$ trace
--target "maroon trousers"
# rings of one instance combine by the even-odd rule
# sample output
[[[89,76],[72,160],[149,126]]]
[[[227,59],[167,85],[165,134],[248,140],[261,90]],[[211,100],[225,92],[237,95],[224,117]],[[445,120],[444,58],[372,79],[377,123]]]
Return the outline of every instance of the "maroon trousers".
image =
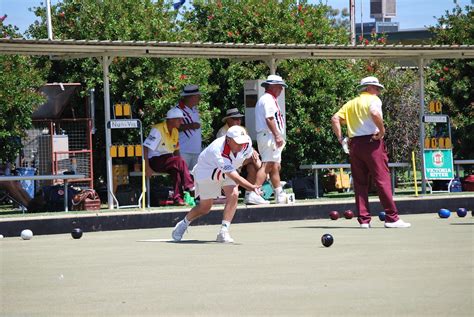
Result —
[[[394,222],[398,220],[398,211],[392,196],[392,192],[390,174],[388,164],[388,157],[383,140],[372,140],[372,136],[353,137],[350,142],[350,151],[351,169],[354,186],[356,205],[359,223],[369,223],[371,219],[369,207],[368,195],[369,189],[369,174],[372,175],[374,181],[377,187],[379,199],[386,213],[386,222]]]
[[[173,200],[182,200],[182,193],[183,189],[188,191],[194,187],[194,182],[189,172],[188,166],[183,159],[179,156],[174,156],[171,154],[167,154],[150,158],[149,161],[150,167],[156,172],[162,173],[166,173],[170,174],[174,182],[174,191]]]

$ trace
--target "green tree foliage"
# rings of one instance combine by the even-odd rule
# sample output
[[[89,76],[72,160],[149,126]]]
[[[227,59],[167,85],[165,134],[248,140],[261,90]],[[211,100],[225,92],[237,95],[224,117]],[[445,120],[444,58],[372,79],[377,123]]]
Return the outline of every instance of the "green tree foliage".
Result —
[[[13,162],[19,153],[21,146],[20,138],[24,135],[24,131],[31,127],[31,116],[34,110],[45,101],[44,97],[36,90],[45,83],[43,73],[37,69],[35,63],[30,57],[13,55],[0,55],[0,161],[7,162],[5,161]],[[0,34],[7,38],[15,37],[19,37],[18,28],[8,25],[4,22],[7,17],[6,15],[0,18]]]
[[[453,149],[455,158],[472,158],[474,155],[474,61],[463,59],[451,59],[447,60],[439,60],[432,63],[427,77],[432,81],[429,85],[429,95],[432,99],[441,100],[443,107],[443,113],[447,114],[451,117],[452,127]],[[435,35],[433,40],[433,44],[465,45],[474,45],[474,6],[469,6],[463,7],[458,6],[450,11],[446,11],[445,15],[438,19],[438,25],[430,29]]]
[[[54,37],[61,39],[228,42],[239,43],[347,44],[349,40],[346,16],[321,3],[314,5],[306,1],[276,0],[240,0],[194,1],[192,7],[181,9],[181,17],[170,8],[170,2],[145,0],[102,1],[88,0],[65,0],[53,7]],[[286,98],[288,144],[283,157],[283,177],[290,178],[297,172],[300,164],[313,162],[324,163],[343,162],[347,160],[331,130],[330,118],[345,102],[357,95],[357,85],[361,77],[374,75],[379,77],[387,88],[382,96],[389,133],[387,140],[392,160],[407,160],[406,154],[417,144],[418,138],[415,76],[410,72],[395,71],[392,64],[370,61],[332,60],[304,60],[296,59],[278,61],[277,72],[289,83]],[[110,69],[111,95],[112,103],[121,101],[131,103],[136,115],[143,110],[145,127],[164,117],[165,112],[177,102],[181,88],[188,83],[200,84],[205,96],[200,106],[204,127],[204,139],[206,143],[212,141],[215,130],[220,127],[222,115],[227,108],[236,107],[243,111],[243,87],[245,79],[264,79],[270,73],[265,61],[219,60],[148,58],[134,58],[118,56],[113,59]],[[87,88],[96,88],[98,114],[102,113],[102,66],[96,57],[76,60],[53,61],[49,81],[80,82]],[[43,21],[30,27],[28,34],[35,38],[46,38],[45,13],[44,8],[36,8],[35,12]],[[101,134],[96,137],[96,158],[105,153]],[[370,40],[361,39],[362,44],[374,43],[383,44],[383,39],[375,36]],[[124,135],[122,141],[126,143],[128,135]]]
[[[299,164],[316,162],[321,163],[345,162],[348,158],[342,151],[331,129],[330,118],[344,103],[358,94],[357,87],[360,78],[373,75],[379,76],[387,87],[382,97],[388,128],[392,133],[387,136],[387,141],[392,160],[407,160],[412,149],[416,147],[418,140],[418,114],[415,85],[415,78],[410,71],[405,72],[392,70],[394,65],[372,61],[326,60],[305,60],[293,59],[279,62],[277,71],[287,82],[289,87],[286,91],[287,147],[283,154],[283,175],[288,178],[293,176],[299,169]],[[185,12],[182,22],[183,29],[192,30],[190,40],[221,42],[255,43],[344,44],[349,42],[346,20],[337,17],[338,12],[323,4],[312,5],[304,1],[283,1],[269,0],[265,1],[249,0],[237,1],[223,0],[221,1],[194,1],[194,9]],[[211,96],[211,103],[224,112],[226,108],[237,107],[243,110],[243,80],[248,79],[264,79],[269,73],[268,66],[261,61],[255,62],[247,62],[222,60],[211,63],[212,75],[209,79],[210,83],[222,88]],[[363,44],[375,43],[383,44],[385,39],[374,34],[371,39],[358,39]],[[220,118],[215,119],[213,124],[216,129],[221,125]]]
[[[238,1],[224,0],[220,1],[194,1],[194,8],[183,13],[182,28],[188,30],[189,40],[200,41],[247,43],[280,43],[323,44],[346,43],[348,39],[346,29],[340,26],[335,16],[338,12],[323,4],[311,5],[304,1],[297,2],[288,0],[280,1],[273,0],[263,1],[250,0]],[[287,81],[289,88],[286,92],[286,110],[288,142],[283,159],[285,177],[291,177],[298,169],[300,164],[306,162],[332,162],[343,159],[332,133],[329,119],[350,91],[345,88],[353,84],[355,80],[352,74],[347,70],[351,64],[347,61],[295,60],[280,61],[277,72]],[[222,113],[213,120],[215,130],[222,125],[220,119],[227,108],[236,107],[243,111],[243,95],[244,79],[264,79],[270,72],[264,61],[241,62],[243,61],[216,60],[211,63],[212,74],[209,78],[209,83],[221,88],[210,96],[211,102]]]
[[[55,39],[76,39],[138,41],[173,41],[182,40],[176,21],[176,12],[170,9],[170,3],[163,1],[139,0],[124,0],[120,1],[108,0],[101,1],[91,0],[65,0],[52,7],[52,16]],[[189,83],[199,84],[204,92],[212,90],[206,82],[210,72],[208,60],[195,59],[140,58],[117,56],[110,63],[110,89],[111,103],[124,102],[131,104],[135,116],[144,121],[145,133],[150,126],[163,118],[168,110],[177,103],[182,88]],[[72,60],[57,60],[52,62],[52,68],[48,80],[52,82],[79,82],[85,85],[83,95],[91,88],[95,88],[97,99],[98,132],[95,137],[95,156],[99,158],[98,162],[103,163],[105,140],[103,118],[103,70],[100,57]],[[29,27],[28,34],[35,38],[47,38],[44,7],[37,7],[34,12],[43,21]],[[212,131],[209,123],[211,114],[208,101],[205,97],[199,106],[203,116],[204,137],[210,138]],[[128,131],[126,131],[114,141],[131,142],[138,140]],[[98,167],[103,172],[104,166]]]

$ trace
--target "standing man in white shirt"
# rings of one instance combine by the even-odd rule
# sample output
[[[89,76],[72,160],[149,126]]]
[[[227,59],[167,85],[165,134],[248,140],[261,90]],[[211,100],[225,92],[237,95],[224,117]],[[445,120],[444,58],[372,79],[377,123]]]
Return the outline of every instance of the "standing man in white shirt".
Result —
[[[199,104],[201,97],[201,93],[197,85],[186,85],[181,94],[182,97],[176,108],[180,109],[184,114],[183,122],[179,129],[180,133],[179,134],[180,152],[182,157],[191,171],[196,164],[202,149],[202,136],[200,115],[197,106]]]
[[[281,157],[282,152],[286,143],[284,139],[286,128],[286,123],[277,100],[283,89],[288,87],[280,76],[274,75],[269,75],[266,81],[261,84],[265,89],[265,94],[260,97],[256,105],[255,114],[258,150],[260,154],[262,162],[262,167],[258,170],[256,184],[262,185],[266,178],[266,174],[270,174],[270,180],[274,188],[275,202],[279,204],[288,202],[286,195],[283,191],[280,181]]]
[[[252,157],[253,150],[251,140],[242,126],[233,126],[227,131],[225,136],[218,138],[209,145],[200,155],[197,163],[192,172],[195,182],[196,195],[200,196],[200,203],[191,209],[181,222],[177,223],[172,233],[172,237],[174,241],[181,241],[182,238],[190,223],[194,220],[210,212],[214,199],[220,196],[222,189],[226,197],[226,203],[224,208],[222,224],[216,240],[217,242],[228,243],[234,242],[229,232],[230,225],[236,211],[239,193],[238,188],[239,185],[250,191],[254,191],[258,194],[260,194],[259,186],[250,183],[244,178],[240,176],[237,170],[241,167],[244,161]]]

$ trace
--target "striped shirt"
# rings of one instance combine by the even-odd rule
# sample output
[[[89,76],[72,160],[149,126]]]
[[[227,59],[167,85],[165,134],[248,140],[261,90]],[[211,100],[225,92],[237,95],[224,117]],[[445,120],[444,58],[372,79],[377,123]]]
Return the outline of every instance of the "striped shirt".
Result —
[[[181,152],[184,153],[200,153],[202,149],[202,134],[201,127],[197,129],[191,129],[179,132],[179,137]],[[200,124],[200,115],[197,106],[191,108],[186,105],[181,100],[176,107],[182,111],[184,115],[183,124],[188,124],[196,122]]]
[[[276,98],[269,93],[265,93],[258,101],[256,105],[255,113],[256,125],[256,133],[267,131],[271,133],[266,122],[266,118],[274,118],[275,124],[277,129],[282,136],[285,135],[286,126],[284,118],[282,114]]]
[[[225,178],[225,174],[235,171],[240,168],[245,160],[252,157],[253,149],[251,143],[245,144],[241,151],[234,155],[230,149],[229,145],[226,142],[226,137],[225,136],[218,138],[214,141],[199,155],[198,162],[194,168],[192,173],[196,181],[197,180],[207,180],[220,181]]]

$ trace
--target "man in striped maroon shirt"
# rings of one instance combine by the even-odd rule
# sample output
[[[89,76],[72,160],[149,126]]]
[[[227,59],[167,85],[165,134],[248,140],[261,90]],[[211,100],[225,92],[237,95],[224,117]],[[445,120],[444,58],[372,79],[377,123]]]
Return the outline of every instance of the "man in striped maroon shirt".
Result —
[[[183,122],[179,129],[180,133],[179,134],[180,152],[182,157],[188,166],[189,170],[192,170],[197,161],[202,149],[202,136],[200,114],[197,105],[199,104],[201,97],[201,93],[197,85],[186,85],[181,93],[181,99],[176,107],[182,111],[184,115]]]

